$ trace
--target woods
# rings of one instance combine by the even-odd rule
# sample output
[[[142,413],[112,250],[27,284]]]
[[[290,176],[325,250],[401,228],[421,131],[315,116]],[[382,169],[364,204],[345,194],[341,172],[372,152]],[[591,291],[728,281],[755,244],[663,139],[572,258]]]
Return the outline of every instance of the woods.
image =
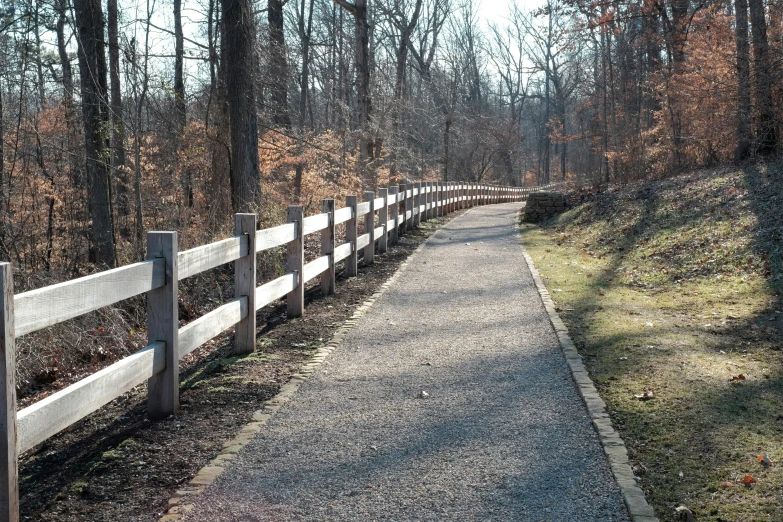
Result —
[[[45,269],[56,279],[143,258],[142,230],[177,229],[186,245],[214,237],[231,212],[253,211],[269,222],[282,222],[286,203],[301,202],[312,213],[320,199],[411,181],[499,182],[519,186],[565,180],[594,185],[660,177],[698,167],[777,154],[782,120],[779,83],[782,52],[783,14],[778,0],[691,1],[687,0],[604,1],[546,0],[534,6],[518,3],[484,5],[474,0],[205,0],[186,5],[180,0],[48,0],[3,2],[0,42],[0,182],[0,251],[25,271]]]

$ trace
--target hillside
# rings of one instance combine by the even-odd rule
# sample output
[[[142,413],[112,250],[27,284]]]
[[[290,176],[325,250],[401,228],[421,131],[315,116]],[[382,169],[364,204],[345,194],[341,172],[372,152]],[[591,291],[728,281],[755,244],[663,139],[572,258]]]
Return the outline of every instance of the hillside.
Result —
[[[783,318],[780,294],[783,278],[780,238],[783,231],[783,170],[779,164],[760,164],[741,169],[727,168],[694,172],[664,180],[633,184],[596,194],[588,191],[571,195],[572,209],[540,226],[523,225],[523,240],[540,271],[628,448],[637,476],[661,520],[677,520],[674,509],[684,504],[700,521],[783,520],[783,473],[777,464],[783,457],[783,357],[780,340]],[[773,463],[767,466],[757,460],[763,452]],[[747,474],[757,481],[743,486]]]

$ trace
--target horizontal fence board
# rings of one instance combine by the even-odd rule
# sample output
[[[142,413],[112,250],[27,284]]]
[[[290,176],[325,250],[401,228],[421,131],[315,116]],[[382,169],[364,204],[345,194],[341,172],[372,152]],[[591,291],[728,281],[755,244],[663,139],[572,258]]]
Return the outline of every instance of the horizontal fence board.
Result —
[[[349,206],[335,211],[335,216],[334,221],[336,225],[346,222],[352,218],[352,210]]]
[[[374,201],[373,208],[376,210],[380,210],[384,205],[384,198],[376,198]]]
[[[383,225],[376,228],[375,228],[374,232],[374,236],[376,240],[382,236],[385,232],[387,228]]]
[[[400,214],[397,218],[397,226],[401,225],[405,220],[405,216],[401,215]]]
[[[353,250],[352,247],[352,243],[349,242],[334,248],[334,262],[336,263],[350,256]]]
[[[357,206],[357,212],[356,210],[357,217],[363,216],[369,213],[370,211],[370,203],[372,202],[366,201],[368,202],[359,203]]]
[[[15,333],[17,337],[70,319],[165,285],[165,262],[162,258],[129,265],[19,294],[14,297],[15,321]]]
[[[256,231],[256,251],[259,252],[284,245],[296,239],[296,225],[293,223],[288,223],[271,228]]]
[[[236,298],[180,328],[178,334],[178,355],[180,359],[217,335],[238,323],[248,315],[247,296]]]
[[[307,236],[306,235],[323,230],[329,226],[329,214],[324,213],[304,218],[303,223],[303,235]]]
[[[398,202],[399,201],[398,194],[388,194],[388,205],[391,205]]]
[[[17,416],[18,446],[19,452],[25,452],[106,404],[132,388],[144,382],[155,374],[165,369],[165,343],[157,342],[42,400],[18,412]]]
[[[366,233],[368,234],[362,234],[364,235],[358,237],[356,243],[356,250],[358,251],[370,244],[370,234]]]
[[[298,277],[296,273],[290,272],[274,280],[256,288],[256,308],[257,310],[280,298],[285,296],[296,288]]]
[[[229,263],[247,255],[248,253],[248,240],[243,236],[237,236],[192,249],[180,252],[178,255],[178,279],[181,280],[207,270]]]
[[[329,255],[323,255],[304,265],[303,273],[304,271],[303,282],[305,283],[319,276],[320,274],[329,269]]]
[[[405,220],[409,219],[413,216],[413,212],[414,211],[410,210],[404,213],[406,214],[404,216]]]

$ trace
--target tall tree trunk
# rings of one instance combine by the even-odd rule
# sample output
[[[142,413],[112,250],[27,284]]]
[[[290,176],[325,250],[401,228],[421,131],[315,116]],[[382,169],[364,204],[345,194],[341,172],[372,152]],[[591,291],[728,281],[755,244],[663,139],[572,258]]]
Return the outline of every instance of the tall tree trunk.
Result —
[[[235,212],[256,212],[260,206],[261,200],[260,174],[259,169],[257,120],[255,99],[254,66],[254,42],[255,30],[253,12],[253,4],[251,0],[222,0],[224,28],[230,36],[226,38],[227,82],[231,137],[231,176],[232,205]]]
[[[71,181],[74,187],[79,187],[83,184],[82,167],[78,159],[77,146],[77,134],[74,104],[74,88],[72,68],[70,58],[67,51],[67,39],[65,33],[65,29],[67,22],[67,14],[68,8],[66,0],[55,0],[55,10],[58,16],[55,29],[56,33],[58,53],[61,67],[61,78],[63,86],[63,97],[62,102],[65,109],[65,116],[68,135],[69,162]]]
[[[175,121],[175,141],[177,152],[177,161],[179,161],[178,153],[182,146],[187,118],[186,94],[184,80],[184,39],[182,23],[181,0],[173,0],[175,48],[174,85]],[[182,171],[182,177],[181,181],[185,205],[190,208],[193,204],[192,172],[190,168],[184,167]]]
[[[120,235],[126,239],[130,237],[130,231],[128,220],[130,213],[130,194],[128,174],[126,167],[126,152],[125,147],[126,135],[120,78],[120,59],[117,0],[107,0],[107,8],[111,104],[112,150],[112,168],[116,182],[116,201]]]
[[[283,7],[287,0],[268,0],[268,7],[267,12],[269,36],[269,79],[271,100],[272,120],[275,125],[290,128],[291,124],[288,105],[288,81],[289,75],[284,34],[284,18]],[[307,83],[304,83],[306,89]]]
[[[355,21],[355,34],[356,46],[355,55],[357,82],[357,98],[358,120],[360,128],[359,151],[359,174],[363,181],[363,188],[367,190],[375,188],[376,181],[370,171],[369,161],[374,157],[374,142],[372,138],[370,129],[372,108],[370,93],[370,63],[369,40],[369,26],[367,16],[367,0],[356,0],[352,3],[346,0],[335,0],[333,1],[351,13]]]
[[[752,30],[753,53],[754,63],[754,88],[756,107],[754,113],[756,124],[757,152],[761,155],[769,155],[775,153],[778,147],[774,116],[774,101],[772,97],[772,86],[771,63],[769,52],[764,4],[763,0],[748,0]]]
[[[740,162],[748,158],[751,153],[751,129],[750,125],[751,109],[750,76],[749,38],[748,27],[748,5],[747,0],[735,0],[736,34],[737,63],[738,79],[737,104],[737,140],[734,158],[736,162]]]
[[[298,153],[301,158],[303,152],[303,145],[309,87],[310,49],[311,45],[312,23],[314,7],[314,0],[309,0],[309,9],[305,11],[305,0],[301,0],[298,12],[298,30],[302,52],[302,65],[300,83],[298,130],[299,143],[298,144]],[[305,165],[303,161],[299,161],[295,168],[295,197],[298,203],[301,199],[303,173]]]
[[[94,262],[112,267],[116,264],[114,236],[110,202],[110,170],[106,160],[110,157],[108,104],[107,71],[104,43],[104,21],[100,0],[74,0],[75,21],[81,46],[78,55],[81,81],[82,109],[85,133],[86,168],[90,189],[89,193],[91,221],[91,248]]]

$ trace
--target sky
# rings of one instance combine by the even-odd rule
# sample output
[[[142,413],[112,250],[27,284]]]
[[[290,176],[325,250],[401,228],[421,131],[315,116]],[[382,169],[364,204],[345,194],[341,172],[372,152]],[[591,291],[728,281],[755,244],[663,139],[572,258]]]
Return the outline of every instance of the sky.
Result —
[[[508,16],[510,4],[516,3],[523,11],[535,9],[544,4],[546,0],[480,0],[479,9],[480,15],[489,23],[496,23],[499,25],[505,24]]]

